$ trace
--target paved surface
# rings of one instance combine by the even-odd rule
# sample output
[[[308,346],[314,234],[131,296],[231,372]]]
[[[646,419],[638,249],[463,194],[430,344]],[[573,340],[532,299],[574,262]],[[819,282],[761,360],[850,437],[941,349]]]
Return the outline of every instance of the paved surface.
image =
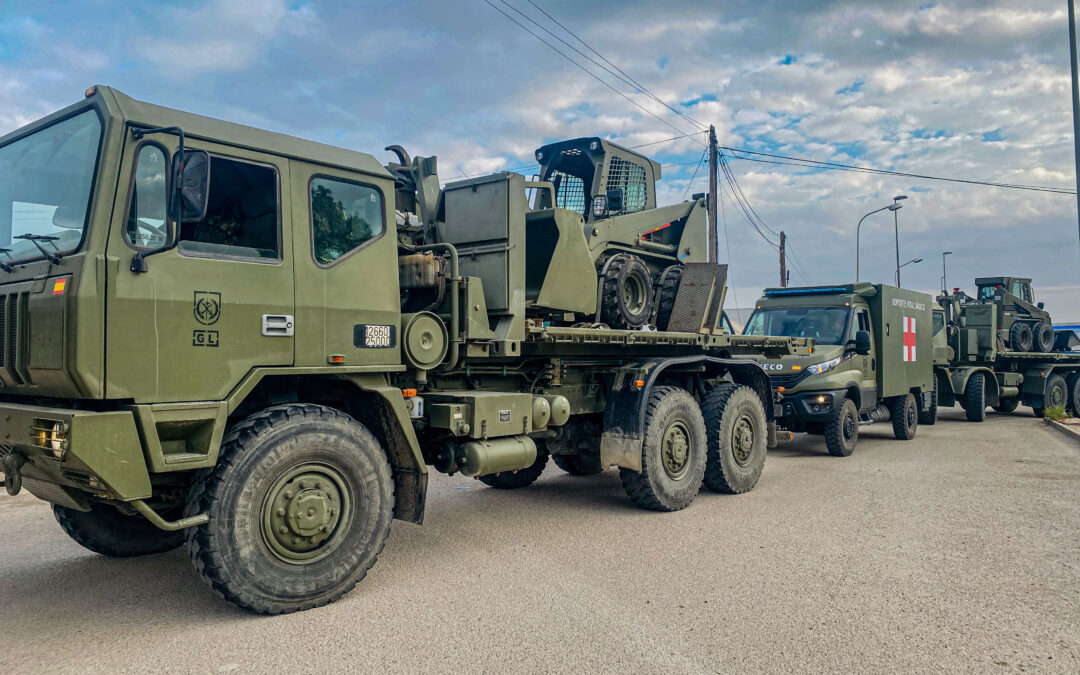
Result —
[[[536,486],[515,492],[492,490],[469,478],[434,476],[425,527],[396,522],[384,553],[364,583],[337,604],[300,614],[271,618],[247,616],[218,599],[199,581],[183,551],[134,560],[108,560],[84,551],[62,534],[46,506],[30,498],[0,498],[0,668],[4,672],[45,670],[318,671],[620,671],[624,672],[957,670],[979,672],[1080,672],[1080,445],[1029,416],[990,416],[983,425],[965,423],[952,413],[908,444],[893,440],[887,425],[865,428],[856,455],[842,460],[825,456],[817,438],[801,437],[771,453],[757,489],[739,497],[704,493],[683,513],[653,514],[630,507],[614,470],[591,478],[572,478],[551,465]]]

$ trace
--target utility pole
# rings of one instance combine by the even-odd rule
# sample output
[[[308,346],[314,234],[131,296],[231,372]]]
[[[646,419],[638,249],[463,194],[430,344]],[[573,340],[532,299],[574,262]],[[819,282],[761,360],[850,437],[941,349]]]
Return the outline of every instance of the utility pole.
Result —
[[[708,151],[709,159],[709,182],[708,219],[708,244],[707,261],[715,263],[718,259],[717,250],[718,246],[717,213],[718,191],[718,153],[715,127],[710,124],[709,131]]]
[[[1074,157],[1077,187],[1078,223],[1078,231],[1080,231],[1080,85],[1078,85],[1077,44],[1076,39],[1075,16],[1074,0],[1068,0],[1069,39],[1070,43],[1070,59],[1072,82],[1072,105],[1074,140]]]
[[[787,277],[788,279],[786,264],[786,235],[784,231],[781,231],[779,235],[779,253],[780,275],[780,283],[781,287],[787,287]]]

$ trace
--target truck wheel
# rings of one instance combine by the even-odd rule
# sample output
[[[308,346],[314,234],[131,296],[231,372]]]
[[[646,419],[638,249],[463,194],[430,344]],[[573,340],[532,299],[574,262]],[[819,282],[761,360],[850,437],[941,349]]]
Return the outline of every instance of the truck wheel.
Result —
[[[1069,396],[1068,401],[1068,409],[1073,416],[1080,416],[1080,373],[1074,373],[1067,379],[1067,388]]]
[[[824,431],[827,450],[831,456],[849,456],[854,452],[857,442],[859,431],[858,411],[853,399],[845,398],[839,408],[830,421],[825,424]]]
[[[1061,375],[1055,374],[1051,374],[1047,380],[1044,388],[1043,401],[1043,405],[1041,409],[1037,409],[1037,416],[1042,417],[1045,415],[1045,409],[1052,407],[1066,407],[1068,403],[1069,398],[1067,385],[1065,380]]]
[[[1010,338],[1009,343],[1012,350],[1020,352],[1031,352],[1033,344],[1033,334],[1031,326],[1027,323],[1023,322],[1015,322],[1010,330]]]
[[[289,404],[272,407],[248,417],[229,432],[223,441],[217,465],[200,475],[189,496],[187,514],[209,513],[209,523],[187,530],[187,549],[202,578],[222,597],[248,611],[263,614],[281,614],[328,604],[353,588],[374,563],[389,534],[394,506],[394,484],[385,452],[370,431],[346,414],[328,407],[306,404]]]
[[[588,476],[597,474],[602,472],[605,468],[601,465],[599,453],[587,453],[589,454],[566,455],[553,455],[552,457],[556,465],[562,470],[570,475],[579,476]]]
[[[658,330],[665,331],[668,327],[682,275],[682,267],[673,267],[665,272],[657,296],[657,311],[656,326]]]
[[[603,425],[586,415],[575,415],[564,425],[561,435],[557,438],[545,440],[545,445],[557,466],[568,474],[579,476],[588,476],[603,472],[607,468],[602,465],[599,450]]]
[[[998,405],[994,406],[994,410],[999,413],[1005,414],[1009,414],[1015,411],[1019,405],[1019,398],[1012,398],[1010,399],[1004,399],[1000,400]]]
[[[141,515],[128,515],[107,504],[95,502],[90,504],[90,511],[85,512],[53,504],[53,513],[64,532],[74,541],[90,551],[109,557],[132,557],[160,553],[175,549],[184,543],[183,531],[170,532],[159,529]]]
[[[710,489],[716,492],[738,494],[750,491],[756,484],[764,468],[767,450],[767,424],[764,407],[758,394],[750,387],[732,384],[725,384],[713,388],[706,396],[701,404],[708,441],[706,465],[703,482]]]
[[[963,403],[963,407],[965,411],[967,420],[973,422],[980,422],[984,421],[986,404],[985,399],[985,374],[982,372],[976,372],[970,376],[965,387]]]
[[[707,441],[705,425],[701,410],[694,398],[685,390],[675,387],[655,387],[650,393],[646,408],[641,473],[620,467],[620,476],[626,493],[634,503],[643,508],[659,511],[673,511],[683,509],[691,503],[701,488],[706,465]]]
[[[1048,353],[1053,351],[1054,343],[1054,334],[1052,328],[1044,322],[1038,321],[1032,325],[1033,343],[1033,347],[1037,352]]]
[[[601,321],[616,329],[635,329],[644,326],[651,316],[654,301],[651,275],[647,266],[640,258],[626,254],[617,254],[608,266],[604,275],[601,279],[602,288],[601,303]]]
[[[916,435],[918,423],[918,413],[916,401],[914,395],[910,393],[909,394],[893,397],[889,403],[894,436],[897,440],[912,440]]]
[[[539,449],[534,463],[528,467],[514,471],[507,471],[477,477],[481,482],[491,487],[499,489],[515,489],[529,486],[540,477],[548,461],[548,452]]]
[[[919,424],[930,425],[935,425],[938,411],[938,379],[935,374],[933,389],[931,393],[931,402],[929,408],[924,411],[920,410],[918,414],[918,420]]]

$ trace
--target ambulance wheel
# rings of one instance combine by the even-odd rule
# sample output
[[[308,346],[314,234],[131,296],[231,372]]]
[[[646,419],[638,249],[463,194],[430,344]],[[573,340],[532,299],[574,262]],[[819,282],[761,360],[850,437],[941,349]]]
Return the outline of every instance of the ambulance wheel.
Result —
[[[859,430],[858,410],[853,400],[849,398],[845,398],[831,420],[825,424],[824,431],[827,449],[830,455],[840,457],[850,456],[854,451],[858,440]]]
[[[1000,400],[998,405],[994,406],[994,410],[999,413],[1006,414],[1013,413],[1019,405],[1019,398],[1012,398],[1010,399],[1004,399]]]
[[[647,266],[639,257],[626,254],[617,254],[610,262],[600,281],[602,285],[601,302],[601,321],[614,329],[637,329],[647,324],[652,314],[654,300],[652,278]]]
[[[1032,349],[1034,336],[1031,326],[1025,322],[1015,322],[1010,330],[1009,337],[1009,343],[1012,350],[1020,352],[1030,352]]]
[[[733,494],[749,492],[756,484],[764,468],[767,450],[767,420],[761,399],[751,387],[724,383],[708,392],[701,405],[704,417],[708,443],[704,484],[712,491]]]
[[[893,429],[895,438],[899,440],[912,440],[916,435],[918,423],[918,413],[916,400],[913,394],[909,394],[893,397],[889,404]]]
[[[664,272],[661,281],[657,296],[657,310],[656,325],[657,329],[663,331],[668,330],[669,325],[683,271],[681,267],[672,267]]]
[[[1053,351],[1054,343],[1054,334],[1052,328],[1044,322],[1038,321],[1031,326],[1033,337],[1033,348],[1039,352],[1048,353]]]
[[[91,551],[109,557],[133,557],[171,551],[184,543],[184,533],[161,530],[141,515],[128,515],[107,504],[94,502],[86,512],[58,505],[53,505],[54,516],[65,533],[78,544]]]
[[[661,386],[653,388],[646,405],[644,437],[641,454],[641,472],[620,467],[620,476],[626,493],[635,504],[646,509],[658,511],[675,511],[687,507],[697,495],[703,482],[707,459],[707,436],[704,418],[697,402],[686,390],[677,387]]]
[[[967,420],[974,422],[980,422],[984,421],[986,404],[985,395],[985,375],[982,371],[971,374],[965,387],[963,402],[963,407],[965,411]]]
[[[938,379],[935,374],[933,389],[931,395],[931,403],[927,410],[919,412],[918,423],[926,425],[935,425],[938,411]]]
[[[507,471],[477,477],[481,482],[496,489],[515,489],[525,487],[535,482],[541,475],[548,461],[548,453],[538,448],[537,457],[533,464],[528,467],[513,471]]]

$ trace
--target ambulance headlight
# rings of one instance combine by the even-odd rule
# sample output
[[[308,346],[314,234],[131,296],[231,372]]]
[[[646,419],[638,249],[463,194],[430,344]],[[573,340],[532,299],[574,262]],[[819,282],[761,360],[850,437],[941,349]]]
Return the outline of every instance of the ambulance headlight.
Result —
[[[814,375],[828,372],[836,368],[842,361],[842,356],[837,356],[837,357],[821,363],[811,365],[806,368],[807,372]]]

